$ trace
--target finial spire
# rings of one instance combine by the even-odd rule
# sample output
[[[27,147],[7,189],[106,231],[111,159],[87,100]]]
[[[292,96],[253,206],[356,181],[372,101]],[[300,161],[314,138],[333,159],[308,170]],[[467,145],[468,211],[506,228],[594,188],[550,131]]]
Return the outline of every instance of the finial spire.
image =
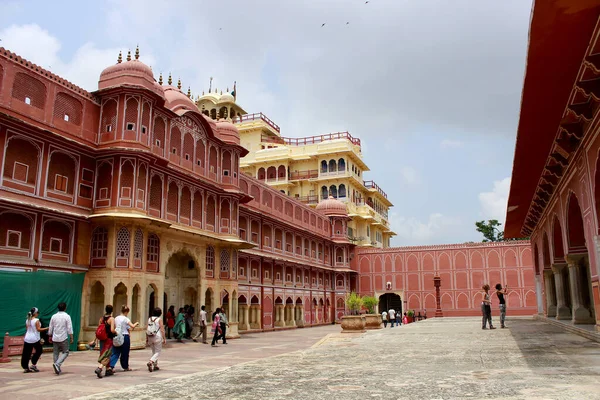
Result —
[[[168,85],[172,85],[172,76],[170,72],[169,74],[168,81]]]
[[[163,80],[162,73],[161,71],[159,78],[159,82],[158,80],[159,85],[163,85]]]
[[[177,87],[179,89],[181,89],[182,85],[181,83],[181,79],[179,77]]]
[[[237,97],[236,98],[237,94],[236,83],[238,82],[234,81],[233,91],[232,95],[233,93],[234,101],[235,101]]]
[[[118,57],[117,63],[121,63],[122,61],[122,53],[120,50]]]
[[[135,55],[135,59],[138,60],[139,58],[139,45],[137,45],[136,48]]]
[[[206,95],[205,94],[204,89],[202,92],[202,96]]]
[[[210,77],[209,92],[210,93],[211,93],[212,87],[212,83],[213,77]]]
[[[227,86],[226,92],[229,93],[229,87]]]
[[[128,50],[127,59],[127,61],[131,61],[131,52],[132,51]]]
[[[192,95],[191,94],[191,88],[188,86],[188,87],[187,95],[190,99]]]
[[[222,89],[220,92],[220,95],[224,94],[223,93]]]

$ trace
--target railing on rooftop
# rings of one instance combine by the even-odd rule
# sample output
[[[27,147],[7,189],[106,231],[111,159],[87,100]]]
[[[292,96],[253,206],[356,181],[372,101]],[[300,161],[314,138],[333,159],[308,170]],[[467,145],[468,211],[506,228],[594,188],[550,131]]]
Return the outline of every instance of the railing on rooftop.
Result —
[[[306,204],[317,204],[319,200],[317,195],[307,195],[309,196],[305,196],[297,197],[296,199]]]
[[[360,146],[361,142],[359,138],[352,137],[348,132],[335,132],[337,133],[332,133],[301,138],[273,137],[262,136],[262,142],[283,144],[291,146],[302,146],[304,145],[321,143],[326,141],[340,139],[345,139],[351,142],[352,144]]]
[[[262,120],[274,129],[279,133],[280,133],[280,127],[274,122],[261,112],[262,113],[256,113],[243,115],[239,117],[238,121],[241,123],[241,122],[258,120]]]
[[[364,181],[364,186],[369,189],[375,189],[382,195],[387,199],[387,194],[372,180],[368,180],[370,181]]]
[[[318,170],[306,170],[304,171],[295,171],[290,173],[289,175],[289,179],[292,180],[299,180],[317,178],[319,174],[318,175]]]

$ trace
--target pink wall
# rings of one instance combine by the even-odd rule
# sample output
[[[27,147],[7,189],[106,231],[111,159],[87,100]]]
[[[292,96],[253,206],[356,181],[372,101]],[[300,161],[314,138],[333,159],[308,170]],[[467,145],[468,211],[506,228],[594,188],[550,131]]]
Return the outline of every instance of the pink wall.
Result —
[[[417,311],[427,310],[428,315],[433,316],[436,306],[433,278],[437,273],[441,278],[441,303],[444,316],[468,316],[481,315],[481,286],[486,283],[493,287],[497,282],[508,286],[507,315],[533,315],[537,308],[531,246],[529,240],[497,243],[475,243],[451,245],[408,247],[380,249],[357,248],[357,253],[352,262],[353,268],[359,272],[359,289],[361,294],[380,295],[386,292],[386,283],[391,281],[391,290],[387,291],[400,294],[404,305]],[[493,296],[493,314],[497,315],[498,303],[497,296]]]

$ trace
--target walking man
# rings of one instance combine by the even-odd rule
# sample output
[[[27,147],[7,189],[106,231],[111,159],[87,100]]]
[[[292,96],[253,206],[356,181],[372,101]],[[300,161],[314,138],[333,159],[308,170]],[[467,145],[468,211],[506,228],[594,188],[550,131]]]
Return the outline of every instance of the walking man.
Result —
[[[49,326],[48,334],[53,344],[53,366],[54,372],[58,375],[62,372],[61,367],[63,363],[69,355],[69,345],[73,343],[73,331],[72,322],[70,316],[65,312],[67,307],[65,302],[58,303],[58,312],[52,316]]]
[[[390,309],[389,312],[389,316],[391,328],[395,327],[394,326],[394,323],[396,319],[396,314],[394,309]]]
[[[387,321],[388,323],[387,316],[387,312],[384,310],[381,315],[382,315],[382,319],[384,326],[385,329],[387,326]]]
[[[226,339],[226,331],[227,327],[229,327],[227,318],[224,307],[221,308],[220,319],[220,325],[222,332],[221,337],[223,341],[223,344],[227,344]]]
[[[197,338],[201,335],[202,335],[202,343],[207,344],[207,314],[205,310],[205,306],[203,305],[201,306],[200,317],[200,324],[198,333],[197,333],[193,339],[194,342],[197,342]]]

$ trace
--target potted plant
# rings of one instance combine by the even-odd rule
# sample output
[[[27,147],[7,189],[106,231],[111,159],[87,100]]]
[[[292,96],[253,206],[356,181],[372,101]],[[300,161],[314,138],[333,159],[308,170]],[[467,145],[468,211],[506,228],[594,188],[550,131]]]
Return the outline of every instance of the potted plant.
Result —
[[[407,313],[408,323],[410,323],[414,321],[414,312],[413,310],[409,310]]]
[[[363,306],[367,309],[367,313],[365,316],[365,329],[382,329],[382,315],[375,313],[375,307],[378,303],[378,299],[372,296],[364,296],[362,299]]]
[[[362,298],[356,292],[352,292],[346,295],[346,305],[350,312],[349,315],[342,316],[342,332],[364,332],[365,324],[365,317],[359,314],[362,304]]]

